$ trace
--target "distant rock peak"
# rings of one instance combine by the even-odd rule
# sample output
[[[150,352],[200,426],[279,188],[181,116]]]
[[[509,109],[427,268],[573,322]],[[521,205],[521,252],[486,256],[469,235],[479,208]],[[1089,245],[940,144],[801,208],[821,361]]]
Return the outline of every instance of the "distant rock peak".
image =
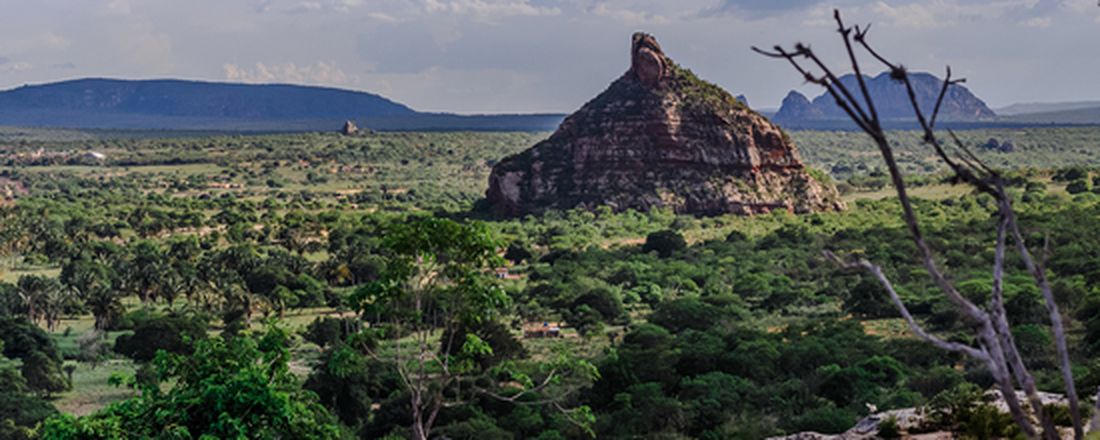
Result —
[[[823,93],[811,101],[796,91],[792,91],[784,100],[782,105],[775,117],[777,123],[796,126],[801,122],[840,120],[847,120],[847,116],[828,93]],[[886,120],[915,120],[912,104],[905,86],[892,78],[887,71],[873,77],[862,75],[880,116]],[[968,89],[961,85],[954,85],[948,89],[941,108],[940,119],[946,121],[961,121],[968,122],[990,120],[997,116],[994,112]],[[909,77],[919,104],[926,112],[934,107],[943,84],[941,79],[932,74],[924,72],[912,72]],[[858,88],[858,78],[851,73],[838,78],[841,84],[853,91]],[[862,95],[856,97],[860,105],[865,105]]]

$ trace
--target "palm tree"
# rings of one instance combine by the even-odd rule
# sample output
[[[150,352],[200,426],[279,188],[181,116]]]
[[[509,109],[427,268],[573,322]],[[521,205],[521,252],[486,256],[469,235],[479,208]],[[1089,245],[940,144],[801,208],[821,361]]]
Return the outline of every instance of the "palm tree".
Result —
[[[123,313],[124,309],[120,299],[120,295],[108,285],[99,285],[87,292],[83,299],[85,306],[89,308],[95,318],[95,328],[102,331],[110,328]]]
[[[54,309],[61,306],[61,302],[57,297],[57,291],[61,290],[60,283],[55,279],[37,275],[22,275],[17,282],[18,292],[24,304],[29,319],[34,323],[44,319],[50,328],[54,322],[51,318],[60,316],[60,312]]]
[[[122,312],[122,306],[118,292],[111,283],[112,275],[111,270],[106,265],[96,261],[85,259],[75,259],[69,261],[63,266],[60,279],[65,286],[91,310],[96,320],[95,328],[101,330],[107,329]]]

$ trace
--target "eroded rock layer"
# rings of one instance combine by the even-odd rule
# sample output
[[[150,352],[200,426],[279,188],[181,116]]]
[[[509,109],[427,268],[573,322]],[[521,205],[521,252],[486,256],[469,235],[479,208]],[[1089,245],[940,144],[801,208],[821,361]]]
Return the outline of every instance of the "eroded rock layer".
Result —
[[[486,197],[498,212],[509,215],[537,213],[547,210],[606,205],[616,210],[668,207],[679,213],[713,215],[726,213],[751,214],[780,210],[801,213],[842,208],[835,189],[810,177],[790,139],[776,126],[719,87],[703,81],[668,58],[652,35],[634,34],[631,69],[597,97],[567,118],[550,138],[521,153],[502,160],[493,168]]]

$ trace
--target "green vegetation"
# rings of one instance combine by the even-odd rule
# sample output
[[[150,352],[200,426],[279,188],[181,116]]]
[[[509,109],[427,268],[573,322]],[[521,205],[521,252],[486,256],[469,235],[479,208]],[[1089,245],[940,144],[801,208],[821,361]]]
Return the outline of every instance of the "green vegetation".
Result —
[[[874,280],[834,267],[821,252],[863,255],[884,267],[917,318],[944,338],[970,341],[968,325],[932,286],[918,261],[871,145],[854,132],[791,132],[808,162],[842,186],[849,208],[839,213],[696,218],[665,212],[560,211],[514,219],[495,218],[477,209],[494,161],[528,147],[545,135],[513,133],[391,133],[354,137],[320,134],[177,137],[0,129],[0,186],[11,198],[0,210],[0,330],[0,438],[111,438],[127,434],[262,438],[273,429],[300,438],[639,438],[756,438],[805,430],[843,432],[870,411],[923,406],[938,415],[923,430],[947,429],[976,439],[1014,435],[1012,422],[979,398],[992,382],[984,367],[914,339]],[[1095,128],[960,132],[966,142],[1012,139],[1013,152],[978,151],[983,160],[1009,171],[1011,189],[1031,248],[1050,247],[1046,267],[1066,320],[1079,390],[1100,387],[1100,243]],[[915,206],[938,257],[965,294],[982,304],[991,290],[992,200],[951,184],[914,136],[901,135],[896,150],[918,199]],[[1044,391],[1062,389],[1041,299],[1017,260],[1011,260],[1005,280],[1006,308],[1025,361]],[[523,337],[526,330],[561,325],[560,338]],[[88,150],[107,155],[89,163]]]
[[[286,348],[288,335],[276,327],[255,338],[239,337],[226,340],[216,337],[196,341],[191,355],[177,355],[164,352],[157,357],[154,379],[143,386],[141,395],[113,404],[90,416],[77,418],[65,415],[55,416],[45,422],[40,435],[44,439],[175,438],[258,438],[335,439],[341,437],[341,429],[311,393],[302,391],[288,367],[290,352]],[[167,381],[171,381],[167,391],[160,389]]]

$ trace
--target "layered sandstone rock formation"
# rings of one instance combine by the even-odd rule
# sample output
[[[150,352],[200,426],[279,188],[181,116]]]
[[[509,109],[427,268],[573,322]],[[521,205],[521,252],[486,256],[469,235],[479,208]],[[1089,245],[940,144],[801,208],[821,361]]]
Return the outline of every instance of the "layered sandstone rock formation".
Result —
[[[616,210],[668,207],[679,213],[710,215],[728,213],[751,214],[782,210],[799,213],[842,208],[835,189],[813,179],[807,171],[790,139],[777,127],[719,87],[701,80],[666,56],[653,36],[636,33],[633,38],[631,69],[597,97],[567,118],[551,137],[528,150],[500,161],[492,171],[487,199],[500,214],[513,215],[542,212],[546,210],[607,205]]]

